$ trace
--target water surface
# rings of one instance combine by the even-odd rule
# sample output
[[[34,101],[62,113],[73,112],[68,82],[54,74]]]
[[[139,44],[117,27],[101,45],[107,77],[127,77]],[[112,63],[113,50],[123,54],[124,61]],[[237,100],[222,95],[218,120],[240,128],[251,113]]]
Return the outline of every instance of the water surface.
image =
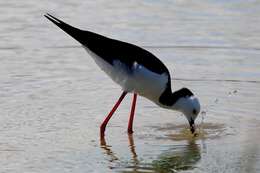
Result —
[[[12,0],[0,2],[0,108],[0,172],[58,172],[62,173],[71,172],[227,172],[260,172],[260,141],[259,137],[260,125],[259,107],[260,99],[260,2],[253,1],[124,1],[99,0],[95,1],[24,1]],[[160,58],[168,67],[172,75],[173,90],[188,86],[199,98],[202,105],[202,112],[196,122],[201,132],[201,136],[193,138],[187,134],[188,123],[180,113],[159,108],[145,98],[139,97],[134,125],[134,134],[129,136],[126,131],[132,95],[128,95],[108,125],[105,140],[99,140],[99,125],[121,93],[120,88],[116,85],[102,72],[79,44],[57,28],[42,16],[46,11],[78,27],[101,33],[107,36],[137,44],[147,49]]]

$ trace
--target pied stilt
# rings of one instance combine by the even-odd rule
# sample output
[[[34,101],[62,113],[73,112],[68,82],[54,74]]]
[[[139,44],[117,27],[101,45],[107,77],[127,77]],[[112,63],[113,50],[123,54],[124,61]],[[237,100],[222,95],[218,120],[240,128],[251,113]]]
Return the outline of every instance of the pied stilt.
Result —
[[[191,131],[193,134],[195,130],[195,126],[194,122],[200,110],[200,104],[198,100],[190,90],[186,88],[183,88],[172,93],[171,86],[171,79],[170,74],[166,66],[156,57],[151,53],[138,46],[106,37],[89,31],[84,31],[74,27],[60,20],[49,14],[44,16],[60,28],[75,39],[82,44],[82,45],[93,58],[97,64],[113,81],[121,86],[123,90],[123,92],[111,111],[100,126],[100,133],[101,137],[104,137],[105,129],[108,122],[128,92],[129,93],[133,93],[133,100],[128,125],[128,133],[133,133],[132,129],[136,103],[137,95],[145,97],[161,107],[179,111],[183,113],[189,122]]]

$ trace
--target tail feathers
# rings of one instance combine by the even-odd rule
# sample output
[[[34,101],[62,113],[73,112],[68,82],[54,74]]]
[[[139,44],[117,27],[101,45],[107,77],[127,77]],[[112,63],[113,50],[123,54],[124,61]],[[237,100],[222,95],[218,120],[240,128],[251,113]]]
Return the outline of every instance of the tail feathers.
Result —
[[[74,27],[62,21],[51,15],[47,13],[44,16],[56,25],[65,32],[75,39],[83,45],[87,46],[87,43],[92,41],[91,40],[95,37],[92,36],[97,35],[99,35],[88,31],[84,31]]]
[[[44,15],[44,16],[55,24],[63,30],[66,30],[66,28],[75,28],[71,26],[62,21],[47,13]]]

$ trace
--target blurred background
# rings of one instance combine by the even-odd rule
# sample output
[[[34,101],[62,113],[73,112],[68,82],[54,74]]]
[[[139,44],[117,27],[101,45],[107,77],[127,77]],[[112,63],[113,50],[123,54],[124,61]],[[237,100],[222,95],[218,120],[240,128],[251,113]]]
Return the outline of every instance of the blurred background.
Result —
[[[28,0],[24,1],[12,0],[6,1],[0,0],[0,166],[0,172],[104,172],[237,172],[260,172],[260,139],[259,135],[260,123],[260,2],[251,0],[246,1],[238,0],[225,1],[221,0],[203,1],[173,0],[138,0],[122,1],[118,0],[74,1],[63,0],[49,1]],[[42,16],[47,12],[76,27],[102,34],[109,37],[136,44],[150,51],[164,62],[170,70],[174,90],[184,87],[190,88],[200,99],[202,106],[202,111],[196,122],[202,134],[197,138],[188,137],[184,132],[188,125],[184,117],[177,112],[161,109],[146,99],[139,96],[134,126],[135,133],[129,137],[126,132],[127,122],[130,109],[131,94],[126,98],[107,128],[105,141],[99,141],[99,125],[121,93],[120,88],[115,84],[99,69],[91,58],[79,44]]]

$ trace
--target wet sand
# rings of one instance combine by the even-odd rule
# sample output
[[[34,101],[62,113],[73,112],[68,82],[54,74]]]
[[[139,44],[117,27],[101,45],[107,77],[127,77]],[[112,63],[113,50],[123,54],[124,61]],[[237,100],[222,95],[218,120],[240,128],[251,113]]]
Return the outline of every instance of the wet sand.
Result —
[[[260,172],[260,114],[260,34],[260,2],[229,1],[193,2],[187,1],[86,1],[82,2],[56,1],[15,1],[0,2],[1,14],[0,19],[0,113],[0,172],[58,172],[62,173],[71,172],[208,172]],[[134,43],[144,47],[161,59],[168,67],[172,76],[173,90],[188,86],[201,100],[202,110],[196,122],[198,135],[195,137],[189,134],[187,121],[180,113],[162,109],[144,98],[138,97],[133,136],[126,133],[132,95],[128,95],[108,125],[105,138],[100,141],[99,134],[99,126],[122,91],[100,70],[91,58],[79,44],[57,28],[42,16],[46,11],[78,27],[98,32],[107,36]]]

